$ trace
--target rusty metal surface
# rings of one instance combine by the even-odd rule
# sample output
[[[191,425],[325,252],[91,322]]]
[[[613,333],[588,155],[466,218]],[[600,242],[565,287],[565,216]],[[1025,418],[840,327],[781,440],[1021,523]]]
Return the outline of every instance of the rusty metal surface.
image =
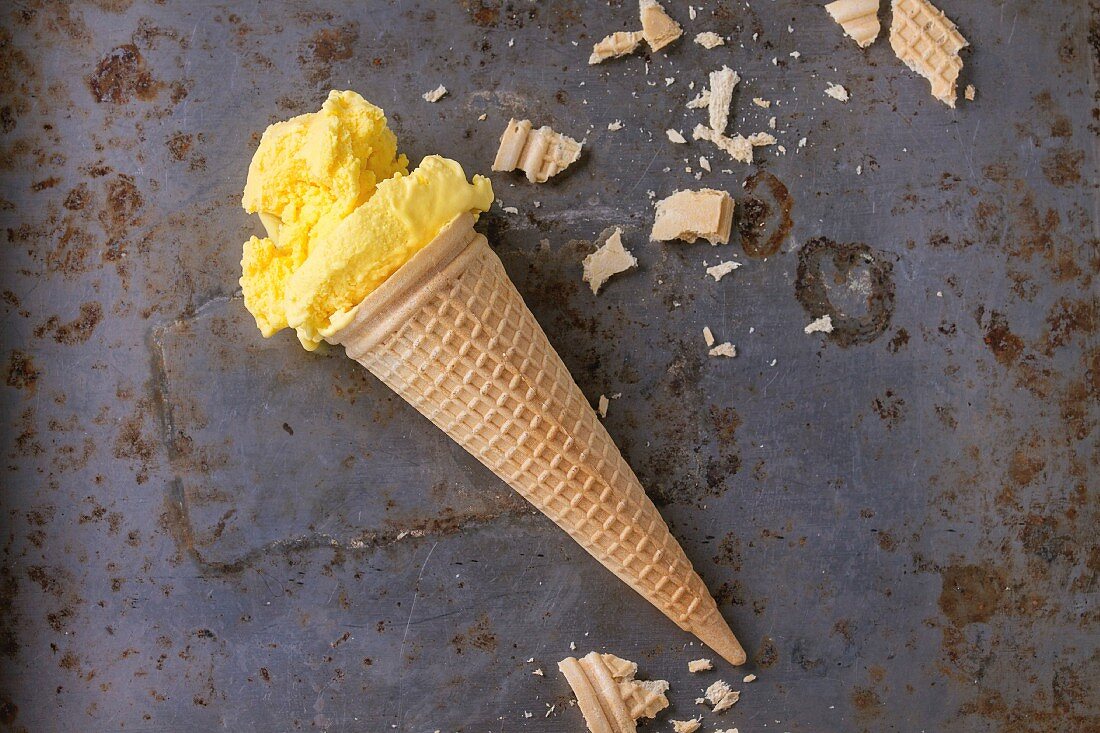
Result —
[[[11,2],[0,9],[0,172],[3,476],[0,505],[0,730],[563,731],[582,727],[554,664],[571,650],[606,649],[640,662],[642,676],[671,680],[674,718],[690,718],[701,686],[755,672],[735,710],[706,724],[751,731],[1080,731],[1100,729],[1097,683],[1097,389],[1097,16],[1086,2],[941,2],[971,43],[961,83],[975,83],[979,99],[948,111],[880,42],[861,53],[814,2],[702,3],[697,21],[669,3],[690,34],[715,29],[733,41],[710,52],[684,39],[665,52],[587,67],[588,45],[635,22],[631,2],[255,3],[248,4],[99,2]],[[438,151],[486,173],[501,129],[513,114],[588,140],[583,161],[545,187],[495,173],[497,197],[523,213],[485,215],[483,228],[587,395],[616,394],[606,422],[753,656],[748,668],[689,677],[692,642],[339,351],[306,355],[289,335],[261,341],[236,292],[240,243],[259,226],[238,208],[247,162],[267,123],[316,108],[331,87],[355,89],[385,108],[411,160]],[[687,83],[725,62],[743,75],[731,128],[752,133],[774,115],[786,155],[764,148],[757,167],[729,166],[712,148],[668,144],[663,130],[695,125]],[[740,201],[741,233],[730,246],[647,244],[651,199],[695,184],[726,188]],[[615,224],[641,263],[594,298],[580,280],[580,261],[602,229]],[[699,332],[705,324],[739,347],[737,359],[707,359]],[[734,252],[745,266],[716,284],[703,269]],[[839,327],[828,338],[802,329],[825,311]],[[846,106],[822,94],[831,80],[851,90]],[[436,105],[419,98],[442,81],[451,93]],[[695,181],[700,153],[717,169]],[[750,104],[755,95],[778,103],[766,111]]]

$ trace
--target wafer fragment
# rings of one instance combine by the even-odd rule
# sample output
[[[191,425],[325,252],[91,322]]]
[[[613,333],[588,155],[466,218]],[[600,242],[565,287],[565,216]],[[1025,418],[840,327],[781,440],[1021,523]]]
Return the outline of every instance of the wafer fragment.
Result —
[[[686,190],[678,191],[657,203],[654,223],[650,238],[655,241],[667,241],[679,239],[690,243],[701,237],[713,244],[725,244],[729,241],[734,205],[732,199],[727,192],[711,189],[703,189],[696,191]]]
[[[583,262],[583,278],[591,287],[593,294],[597,294],[601,286],[612,276],[637,265],[637,260],[624,246],[621,239],[621,229],[616,227],[614,231],[600,248],[586,257]]]
[[[701,728],[701,718],[697,718],[684,721],[680,720],[670,720],[673,726],[673,733],[695,733]]]
[[[563,170],[579,158],[582,146],[580,142],[556,132],[546,125],[534,131],[529,120],[518,121],[512,118],[502,136],[491,170],[504,172],[522,169],[530,182],[541,183]]]
[[[713,669],[713,665],[710,659],[704,658],[700,659],[689,661],[688,666],[689,673],[696,673],[704,671],[708,671]],[[713,336],[711,339],[711,343],[713,343]]]
[[[807,324],[804,329],[804,333],[808,334],[819,333],[831,333],[833,330],[831,315],[827,314]]]
[[[678,39],[682,34],[682,27],[669,16],[661,5],[655,0],[639,0],[639,7],[640,18],[642,26],[642,34],[653,51],[659,50]]]
[[[679,131],[671,128],[666,131],[666,135],[669,140],[674,143],[679,144],[685,144],[687,141]]]
[[[687,108],[692,109],[708,108],[710,101],[710,94],[709,90],[703,89],[698,93],[696,97],[689,101],[686,105]]]
[[[825,8],[836,22],[841,26],[846,34],[854,40],[861,48],[865,48],[873,43],[881,29],[878,14],[880,0],[837,0],[826,5]]]
[[[707,701],[712,707],[713,712],[717,713],[731,708],[739,699],[740,693],[731,689],[728,683],[722,680],[718,680],[709,687],[707,689],[704,694]]]
[[[720,356],[732,358],[737,356],[736,346],[729,342],[725,342],[710,349],[709,356],[713,357]]]
[[[624,56],[634,52],[643,39],[643,33],[639,31],[620,31],[606,36],[594,45],[588,63],[591,65],[600,63],[608,59]]]
[[[741,266],[741,263],[733,261],[726,261],[714,266],[708,267],[706,270],[707,274],[714,278],[715,281],[720,281],[723,277]],[[698,661],[710,661],[708,660],[695,660]]]
[[[759,132],[750,135],[747,139],[750,145],[754,147],[768,146],[776,143],[777,139],[769,133],[765,132]]]
[[[592,652],[579,660],[570,656],[558,663],[559,669],[566,678],[576,697],[586,724],[591,733],[636,733],[636,721],[641,718],[652,718],[669,704],[664,694],[669,688],[667,680],[636,681],[637,664],[612,655]]]
[[[710,72],[709,76],[710,88],[710,94],[708,106],[710,128],[720,134],[725,132],[728,122],[729,109],[732,101],[733,90],[741,79],[736,71],[724,66],[719,70]]]
[[[444,85],[441,84],[434,89],[422,95],[423,100],[433,103],[436,102],[449,92]]]
[[[725,152],[736,161],[748,164],[753,163],[753,145],[744,137],[739,134],[730,138],[700,124],[693,129],[693,140],[704,140],[712,143]]]
[[[972,84],[970,84],[965,87],[964,94],[965,99],[969,101],[974,101],[976,97],[976,87]]]
[[[725,44],[725,40],[721,36],[713,32],[709,31],[695,35],[694,42],[709,50]]]
[[[958,52],[969,45],[952,21],[941,11],[926,0],[892,0],[892,19],[890,33],[891,46],[898,58],[913,70],[929,80],[933,96],[954,109],[957,94],[956,83],[963,64]]]
[[[824,93],[828,96],[842,102],[847,102],[850,97],[848,91],[842,85],[830,82],[826,88]]]

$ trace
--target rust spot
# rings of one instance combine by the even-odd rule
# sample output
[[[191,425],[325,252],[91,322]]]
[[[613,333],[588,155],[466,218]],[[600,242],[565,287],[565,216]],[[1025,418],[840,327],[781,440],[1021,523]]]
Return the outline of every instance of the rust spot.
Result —
[[[264,681],[270,683],[271,679],[271,675],[266,667],[261,667],[259,671],[261,676]]]
[[[747,256],[758,258],[768,257],[776,253],[788,235],[793,224],[791,216],[793,201],[786,186],[769,171],[759,171],[746,180],[744,186],[748,195],[738,204],[738,225],[742,246]],[[765,186],[767,193],[763,198],[754,195],[761,185]]]
[[[896,353],[899,351],[909,343],[910,337],[908,331],[904,328],[899,328],[886,347],[890,353]]]
[[[1020,356],[1024,348],[1024,341],[1012,332],[1005,316],[999,312],[993,311],[990,315],[990,319],[985,331],[984,342],[991,349],[996,360],[1007,367],[1014,364]]]
[[[318,84],[327,80],[331,73],[331,68],[334,63],[351,59],[359,39],[358,24],[353,21],[338,27],[318,30],[307,43],[304,52],[298,57],[299,63],[306,67],[307,77],[311,83]]]
[[[873,405],[874,410],[881,420],[886,423],[887,429],[893,429],[903,419],[905,404],[905,400],[898,396],[891,390],[886,390],[883,396],[874,398]]]
[[[1036,446],[1019,448],[1014,451],[1009,463],[1009,476],[1017,486],[1025,486],[1032,483],[1045,467],[1045,461],[1039,456],[1033,454]]]
[[[474,624],[465,631],[452,637],[451,643],[457,653],[462,654],[469,647],[487,653],[493,653],[497,649],[498,643],[496,636],[492,631],[489,616],[485,613],[481,613]]]
[[[144,200],[132,177],[124,174],[119,174],[107,184],[107,192],[106,207],[101,211],[99,219],[110,236],[120,236],[126,233],[127,229],[138,222],[138,213],[144,205]]]
[[[1055,305],[1046,319],[1048,330],[1043,349],[1044,353],[1049,356],[1058,348],[1069,344],[1077,333],[1092,334],[1097,330],[1097,300],[1070,300],[1062,297]]]
[[[941,594],[938,603],[943,614],[956,626],[988,621],[998,609],[1005,586],[1005,581],[999,572],[987,564],[977,565],[951,566],[943,569]]]
[[[10,353],[9,364],[6,379],[6,385],[20,389],[27,389],[33,393],[36,387],[39,374],[30,355],[20,350],[14,350]]]
[[[186,158],[193,144],[193,136],[182,132],[176,134],[166,142],[166,144],[173,158],[178,161],[184,161]]]
[[[897,546],[897,542],[890,532],[878,532],[878,542],[880,549],[889,552],[894,552]]]
[[[762,641],[753,658],[754,663],[759,667],[765,669],[772,667],[778,662],[779,655],[778,650],[773,640],[770,636],[765,636]]]
[[[501,4],[500,0],[460,0],[461,4],[476,25],[483,28],[493,28],[497,26],[499,22],[501,9]]]
[[[84,209],[88,201],[89,195],[89,190],[87,184],[82,182],[76,187],[69,191],[63,204],[64,208],[71,211],[78,211]]]
[[[95,71],[88,79],[88,83],[97,102],[106,102],[114,104],[125,104],[135,97],[144,101],[150,101],[155,98],[162,84],[154,79],[146,67],[144,59],[134,44],[124,44],[113,49],[99,62]]]
[[[1084,151],[1078,150],[1059,149],[1046,158],[1042,163],[1042,169],[1047,179],[1054,185],[1061,188],[1069,187],[1082,182],[1080,167],[1085,157]]]
[[[872,249],[864,244],[839,244],[823,237],[812,239],[800,250],[796,282],[796,297],[813,320],[827,314],[832,318],[833,330],[827,337],[842,347],[873,342],[889,327],[895,307],[895,288],[893,280],[893,265],[886,254]]]
[[[72,321],[62,324],[57,316],[52,316],[34,330],[34,335],[39,339],[51,333],[56,342],[68,345],[75,345],[83,343],[88,340],[103,316],[102,307],[98,302],[88,302],[80,305],[80,315]]]
[[[38,192],[55,187],[59,183],[61,179],[55,176],[33,183],[31,187],[32,191]]]
[[[859,716],[872,718],[879,717],[883,711],[883,704],[877,692],[871,688],[858,686],[853,689],[851,696],[852,704]]]

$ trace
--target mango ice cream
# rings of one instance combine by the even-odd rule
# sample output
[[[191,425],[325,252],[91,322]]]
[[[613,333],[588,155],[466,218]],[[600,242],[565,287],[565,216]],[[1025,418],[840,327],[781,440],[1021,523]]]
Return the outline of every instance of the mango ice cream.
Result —
[[[319,112],[302,115],[267,127],[250,165],[242,203],[245,211],[258,214],[269,236],[250,238],[244,245],[241,283],[245,303],[265,338],[286,327],[294,328],[302,345],[309,351],[351,321],[360,302],[429,242],[448,224],[463,212],[486,212],[494,199],[490,181],[477,174],[469,182],[459,162],[435,155],[428,156],[409,174],[407,157],[397,152],[397,141],[381,109],[351,91],[332,91]]]

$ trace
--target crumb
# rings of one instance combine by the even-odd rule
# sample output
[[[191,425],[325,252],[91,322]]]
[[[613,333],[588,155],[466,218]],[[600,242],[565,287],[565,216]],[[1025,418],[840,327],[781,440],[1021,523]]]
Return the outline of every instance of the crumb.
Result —
[[[700,124],[693,129],[693,140],[705,140],[714,144],[736,161],[748,164],[753,163],[753,147],[749,140],[738,134],[733,137],[726,136]]]
[[[701,659],[693,660],[688,663],[688,669],[690,673],[697,673],[703,671],[708,671],[713,669],[713,665],[710,659],[703,658]]]
[[[747,138],[749,144],[755,147],[772,145],[776,143],[777,139],[769,133],[763,132],[759,132],[751,135]]]
[[[837,0],[826,5],[825,8],[836,22],[842,27],[846,35],[855,40],[859,48],[865,48],[872,44],[879,34],[880,30],[880,24],[878,18],[879,0]]]
[[[768,124],[769,128],[773,130],[776,129],[777,123],[777,118],[773,116],[773,117],[769,118]]]
[[[862,165],[857,165],[856,170],[856,174],[861,176],[862,172]]]
[[[754,104],[759,107],[764,108],[770,108],[771,102],[760,97],[756,97],[752,99]]]
[[[610,131],[617,131],[622,129],[624,125],[621,120],[616,120],[608,124],[607,129]]]
[[[506,172],[521,168],[532,183],[542,183],[566,168],[579,158],[583,144],[569,137],[556,132],[546,125],[535,130],[529,120],[518,121],[513,118],[509,122],[502,136],[498,150],[492,166],[493,171]]]
[[[485,121],[487,118],[487,113],[482,113],[478,118],[477,117],[478,121]]]
[[[538,676],[545,676],[544,671],[540,668],[538,668],[534,670],[533,669],[532,674]]]
[[[502,210],[506,213],[516,215],[520,214],[518,208],[513,206],[502,206]]]
[[[639,31],[619,32],[608,35],[595,44],[588,61],[589,65],[598,64],[608,59],[624,56],[634,52],[643,39],[643,34]]]
[[[689,5],[688,9],[689,13],[689,20],[695,20],[697,16],[697,11],[695,7]]]
[[[849,101],[849,92],[841,85],[830,82],[825,91],[826,96],[828,96],[839,101],[844,102]]]
[[[797,59],[801,57],[801,53],[798,51],[793,51],[788,54],[792,58]]]
[[[711,165],[706,157],[700,156],[699,163],[700,167],[707,171],[707,172],[711,172]]]
[[[577,647],[576,646],[575,642],[571,641],[569,645],[569,647],[571,651],[575,651]]]
[[[734,270],[742,266],[741,263],[730,261],[726,261],[714,266],[706,268],[707,274],[714,278],[715,281],[719,281],[726,275],[730,273]]]
[[[724,680],[719,680],[712,684],[704,693],[707,700],[711,705],[714,713],[721,712],[730,708],[739,700],[740,692],[731,690],[730,686]]]
[[[720,135],[726,131],[730,106],[734,89],[740,81],[740,77],[737,72],[724,65],[720,70],[710,72],[709,76],[710,90],[710,97],[708,107],[710,128]]]
[[[974,101],[976,97],[976,89],[973,84],[969,84],[965,87],[964,94],[964,98],[968,101]]]
[[[601,418],[606,418],[610,402],[608,398],[602,394],[599,396],[597,412]]]
[[[670,86],[675,82],[675,78],[673,77],[667,77],[664,79],[666,86],[666,87]]]
[[[750,673],[743,678],[743,683],[750,683],[754,682],[758,677],[754,674]]]
[[[639,11],[643,36],[653,52],[659,50],[677,40],[682,34],[682,27],[669,16],[661,5],[655,0],[639,0]]]
[[[622,230],[617,227],[600,248],[586,257],[583,262],[583,278],[591,287],[593,294],[597,294],[604,283],[614,275],[637,266],[637,260],[624,246],[621,239]]]
[[[805,136],[798,141],[798,148],[805,148],[808,142],[808,140]]]
[[[423,94],[422,97],[425,101],[432,103],[439,101],[442,97],[448,93],[448,91],[444,85],[440,84],[439,86],[432,90]]]
[[[709,356],[714,357],[722,356],[731,358],[736,357],[736,346],[727,341],[710,349]]]
[[[690,243],[701,237],[713,244],[728,244],[732,224],[733,201],[727,192],[711,189],[702,189],[697,191],[684,190],[678,191],[657,203],[651,239],[655,241],[667,241],[679,239]]]
[[[697,109],[708,108],[710,101],[710,94],[709,90],[703,89],[696,97],[689,101],[686,105],[688,109]]]
[[[671,142],[679,144],[685,144],[687,141],[680,132],[674,129],[666,129],[666,135]]]
[[[692,719],[684,721],[678,720],[670,720],[673,726],[673,733],[695,733],[701,728],[701,718],[699,719]]]
[[[708,31],[695,35],[694,42],[709,50],[725,44],[725,40],[716,33]]]
[[[715,342],[715,339],[711,330],[708,326],[704,326],[702,333],[706,344],[708,348],[713,346]],[[690,669],[690,663],[689,666]]]

